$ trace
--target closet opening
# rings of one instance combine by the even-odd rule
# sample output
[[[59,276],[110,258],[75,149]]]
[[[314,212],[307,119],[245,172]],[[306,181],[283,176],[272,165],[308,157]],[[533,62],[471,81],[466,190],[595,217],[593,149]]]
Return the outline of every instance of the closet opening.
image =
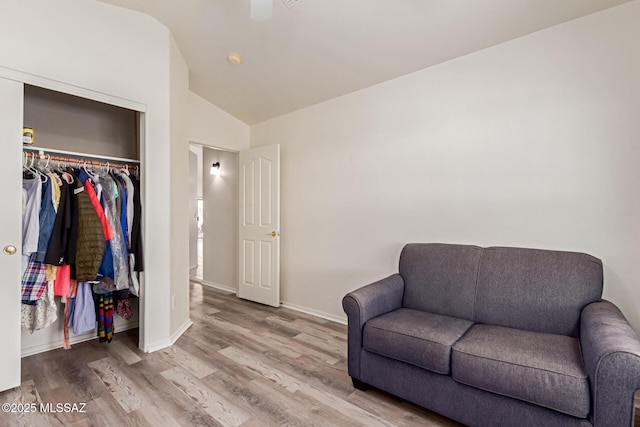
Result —
[[[236,152],[214,148],[191,142],[189,149],[190,181],[190,281],[234,293],[237,293],[238,261],[238,212],[239,154]]]
[[[70,248],[72,237],[78,249],[60,249],[59,261],[53,260],[54,246],[51,242],[54,225],[43,225],[38,241],[50,230],[46,244],[37,243],[38,253],[45,252],[37,261],[35,255],[23,262],[23,267],[44,264],[47,279],[39,279],[40,292],[25,299],[25,274],[23,278],[21,353],[23,357],[93,339],[108,344],[112,339],[116,340],[119,332],[130,331],[121,338],[139,342],[140,299],[143,295],[142,217],[144,210],[143,204],[142,165],[140,161],[142,114],[136,111],[64,93],[24,84],[23,126],[33,129],[33,143],[23,145],[23,189],[37,178],[42,182],[40,209],[46,206],[54,224],[58,221],[58,211],[73,212],[81,218],[73,220],[70,212],[61,221],[66,224],[57,229],[61,247]],[[39,305],[46,318],[41,319],[32,307]],[[23,253],[30,253],[23,240]],[[75,232],[70,231],[74,222],[78,225]],[[23,213],[23,237],[26,218]],[[67,264],[68,258],[78,263]],[[80,301],[82,313],[78,313]]]

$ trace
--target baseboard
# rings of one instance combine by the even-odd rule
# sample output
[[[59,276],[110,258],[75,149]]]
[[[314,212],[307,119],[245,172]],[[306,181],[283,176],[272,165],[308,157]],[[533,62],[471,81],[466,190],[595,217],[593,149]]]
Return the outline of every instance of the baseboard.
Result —
[[[282,301],[279,306],[308,314],[318,317],[341,324],[346,325],[347,323],[347,317],[337,316],[332,314],[287,302],[286,301]],[[191,282],[198,283],[202,285],[231,293],[237,295],[237,289],[207,281],[190,279]]]
[[[234,288],[224,285],[218,284],[214,282],[205,281],[203,280],[197,281],[191,280],[197,283],[199,283],[205,286],[213,288],[227,292],[237,295],[237,290]]]
[[[60,339],[55,341],[46,343],[32,347],[21,349],[21,357],[25,357],[49,351],[61,348],[63,348],[63,343]],[[75,335],[71,332],[69,341],[71,345],[76,344],[94,339],[97,339],[96,331],[93,330],[82,334]],[[116,334],[127,330],[137,328],[140,322],[136,321],[116,329]]]
[[[146,345],[142,349],[143,352],[147,353],[151,353],[171,346],[172,344],[171,340],[170,339],[166,339],[155,343]]]
[[[347,321],[346,315],[345,317],[338,316],[317,310],[282,301],[280,305],[282,307],[308,314],[318,317],[341,324],[346,325]]]
[[[155,343],[144,346],[145,347],[141,349],[146,353],[151,353],[172,346],[184,333],[187,329],[193,325],[192,319],[187,319],[187,321],[172,334],[169,339],[160,341]]]
[[[193,323],[191,319],[187,319],[187,321],[171,335],[170,340],[172,346],[187,330],[187,329],[193,325]]]

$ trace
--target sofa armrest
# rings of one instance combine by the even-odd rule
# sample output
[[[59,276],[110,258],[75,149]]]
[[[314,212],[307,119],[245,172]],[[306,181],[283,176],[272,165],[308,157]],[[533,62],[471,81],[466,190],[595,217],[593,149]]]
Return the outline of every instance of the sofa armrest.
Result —
[[[592,400],[591,420],[594,426],[631,426],[633,422],[634,398],[635,391],[640,388],[640,340],[624,316],[615,305],[607,301],[601,301],[590,304],[583,309],[581,316],[580,338],[584,362],[590,381]]]
[[[343,308],[348,318],[348,370],[351,377],[360,380],[360,355],[362,348],[362,338],[364,325],[368,320],[401,307],[404,293],[404,281],[398,273],[358,289],[346,295],[342,301]]]

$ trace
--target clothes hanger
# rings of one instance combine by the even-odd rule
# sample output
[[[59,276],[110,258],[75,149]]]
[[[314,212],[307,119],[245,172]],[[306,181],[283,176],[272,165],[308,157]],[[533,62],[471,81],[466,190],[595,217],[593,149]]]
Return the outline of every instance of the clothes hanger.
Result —
[[[50,167],[51,155],[47,154],[45,157],[46,162],[44,167],[43,168],[44,170],[48,172],[50,171]]]
[[[31,163],[27,158],[25,169],[33,174],[35,178],[36,177],[38,178],[43,182],[47,182],[48,178],[49,177],[43,174],[34,166],[36,161],[35,154],[31,154]]]
[[[75,180],[74,176],[63,169],[62,172],[62,176],[68,184],[72,184],[76,181]],[[70,167],[71,162],[65,162],[65,166],[66,168]]]
[[[32,170],[31,170],[29,165],[30,161],[30,153],[26,152],[23,152],[24,157],[23,162],[23,172],[28,172],[35,175],[37,174]]]
[[[45,183],[47,182],[49,178],[47,174],[42,172],[41,168],[39,165],[39,161],[42,159],[39,157],[36,159],[35,153],[32,158],[31,167],[31,168],[37,172],[42,182]]]
[[[81,167],[79,164],[79,169],[80,169],[86,173],[88,177],[92,177],[94,175],[92,170],[91,172],[89,169],[91,165],[89,163],[89,167],[88,167],[86,159],[82,159],[82,163]]]

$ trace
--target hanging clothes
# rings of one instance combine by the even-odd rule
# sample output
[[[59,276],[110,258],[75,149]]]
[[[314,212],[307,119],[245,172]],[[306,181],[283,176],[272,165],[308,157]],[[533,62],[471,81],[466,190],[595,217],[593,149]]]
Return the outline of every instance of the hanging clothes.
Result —
[[[128,258],[128,254],[129,250],[128,243],[127,231],[128,223],[127,217],[128,205],[128,194],[126,184],[122,178],[118,176],[113,176],[113,179],[118,183],[118,187],[121,201],[121,205],[119,211],[119,215],[120,227],[122,232],[123,240],[123,248],[125,252],[125,258]]]
[[[126,320],[130,320],[132,317],[132,311],[130,303],[130,300],[127,296],[126,298],[118,299],[117,304],[116,313]]]
[[[116,291],[115,283],[112,278],[107,276],[102,276],[98,282],[93,283],[93,294],[98,295]]]
[[[119,176],[124,182],[126,189],[127,198],[126,209],[127,226],[126,227],[126,236],[127,246],[130,252],[131,248],[131,235],[133,223],[134,215],[134,196],[135,190],[132,182],[128,173],[123,171]]]
[[[98,214],[84,185],[76,174],[76,187],[74,191],[77,197],[78,209],[78,233],[76,242],[75,273],[75,278],[80,282],[85,282],[94,280],[97,276],[104,252],[104,248],[106,243],[103,227],[103,222]]]
[[[126,246],[122,232],[120,219],[117,210],[117,202],[119,194],[116,181],[110,175],[106,174],[100,176],[100,182],[103,188],[102,199],[107,220],[111,227],[114,231],[109,243],[113,262],[113,277],[116,289],[129,289],[129,273]]]
[[[53,183],[52,188],[52,201],[55,213],[57,213],[58,205],[59,207],[61,193],[60,192],[60,188],[62,185],[61,178],[52,171],[48,171],[47,176],[51,179]]]
[[[99,270],[99,275],[106,277],[114,278],[115,276],[113,257],[111,241],[107,245],[106,243],[101,263]]]
[[[55,281],[57,277],[57,266],[50,265],[45,263],[46,271],[46,275],[47,281]]]
[[[22,276],[22,296],[21,300],[23,304],[31,304],[33,305],[38,303],[46,289],[47,280],[46,275],[46,268],[45,264],[36,260],[37,254],[35,251],[29,257],[25,271]]]
[[[98,336],[100,342],[111,342],[114,332],[113,305],[113,293],[109,292],[98,296]]]
[[[67,243],[64,255],[64,263],[74,266],[72,269],[73,273],[71,278],[75,278],[75,270],[77,247],[78,236],[80,215],[79,214],[78,193],[76,193],[77,185],[77,178],[72,174],[67,172],[66,175],[69,179],[68,185],[70,209],[70,227],[68,233]]]
[[[102,191],[100,187],[100,183],[97,176],[93,176],[91,180],[86,170],[79,169],[77,175],[84,187],[94,209],[100,220],[105,240],[110,240],[113,236],[113,230],[110,223],[107,218],[99,199]],[[93,187],[95,183],[96,188]]]
[[[21,304],[21,326],[23,330],[28,330],[32,332],[36,330],[44,329],[54,323],[57,319],[57,307],[55,302],[53,281],[49,281],[46,286],[46,290],[43,295],[43,298],[40,304],[36,305]]]
[[[92,292],[91,290],[92,286],[89,282],[78,282],[76,297],[71,299],[72,301],[69,312],[69,327],[73,327],[74,334],[81,334],[96,329],[96,310]]]
[[[55,183],[52,179],[48,178],[42,184],[41,204],[39,214],[39,226],[38,243],[36,261],[44,263],[47,250],[51,237],[54,226],[56,215],[52,197],[53,191],[53,187]]]
[[[78,286],[78,282],[72,279],[70,282],[70,286],[69,295],[62,297],[61,301],[65,306],[64,310],[63,341],[63,349],[70,349],[69,330],[70,325],[71,321],[71,317],[73,310],[73,306],[77,292]]]
[[[70,193],[70,182],[66,181],[74,178],[67,174],[67,177],[60,180],[59,195],[59,202],[55,220],[45,259],[45,263],[58,266],[65,262],[69,263],[65,256],[69,242],[75,236],[71,236],[71,231],[73,218],[72,209],[75,204],[70,200],[76,196]],[[77,230],[77,209],[75,219]]]
[[[42,183],[39,177],[35,176],[23,178],[22,185],[22,243],[22,272],[24,276],[29,260],[31,254],[37,251],[38,247],[39,227],[40,229],[39,216],[42,196],[41,189]]]
[[[24,330],[35,331],[53,324],[58,318],[55,296],[60,296],[64,305],[63,348],[70,349],[69,328],[77,335],[97,328],[101,341],[110,342],[114,333],[114,310],[126,320],[132,317],[129,295],[139,293],[138,272],[142,271],[141,210],[138,179],[124,172],[94,171],[90,168],[58,170],[48,168],[42,169],[38,165],[25,167],[22,186],[23,249],[21,325]],[[100,303],[98,308],[94,298],[94,294]]]
[[[54,282],[54,294],[60,296],[65,296],[69,295],[71,287],[71,267],[67,264],[63,264],[57,268],[56,274],[56,278]]]
[[[142,214],[142,210],[140,198],[140,185],[139,181],[136,177],[132,176],[130,178],[134,187],[134,216],[132,224],[131,245],[130,253],[134,256],[134,266],[133,270],[136,272],[140,272],[144,271],[144,260],[143,255],[141,222]]]

